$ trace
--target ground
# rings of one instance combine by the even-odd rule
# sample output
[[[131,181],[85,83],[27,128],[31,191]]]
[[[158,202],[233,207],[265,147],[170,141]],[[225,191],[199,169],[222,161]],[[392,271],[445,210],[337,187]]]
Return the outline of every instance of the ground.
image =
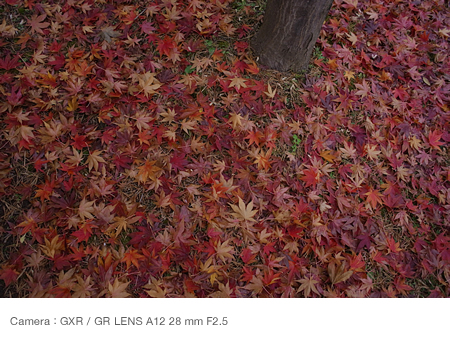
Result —
[[[64,1],[7,0],[0,13],[0,288],[4,297],[449,297],[450,217],[449,8],[441,1],[336,0],[325,22],[309,66],[302,74],[265,69],[252,53],[249,42],[264,17],[264,1],[195,0],[115,1],[72,0]]]

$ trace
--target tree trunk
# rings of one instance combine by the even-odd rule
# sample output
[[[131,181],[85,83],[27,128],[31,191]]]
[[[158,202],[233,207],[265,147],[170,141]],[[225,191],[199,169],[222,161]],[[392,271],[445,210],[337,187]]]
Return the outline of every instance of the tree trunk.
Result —
[[[259,59],[261,64],[273,69],[284,71],[291,69],[295,71],[299,71],[307,67],[310,60],[314,46],[318,37],[322,26],[332,4],[334,0],[268,0],[263,23],[260,29],[251,42],[251,45]]]

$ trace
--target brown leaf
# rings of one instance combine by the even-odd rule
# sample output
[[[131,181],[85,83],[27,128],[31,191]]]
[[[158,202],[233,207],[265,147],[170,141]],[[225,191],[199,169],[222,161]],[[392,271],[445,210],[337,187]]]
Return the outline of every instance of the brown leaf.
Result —
[[[328,266],[328,273],[330,277],[331,281],[333,285],[338,283],[341,282],[345,281],[351,277],[353,273],[353,271],[346,271],[345,273],[345,264],[340,264],[336,269],[336,265],[335,262],[330,262]]]
[[[78,213],[84,221],[85,218],[91,219],[95,216],[91,213],[94,212],[94,205],[93,207],[94,201],[90,201],[88,202],[84,197],[83,199],[80,203],[78,210]]]
[[[120,36],[122,34],[114,30],[115,27],[112,26],[102,27],[100,34],[100,37],[105,40],[109,43],[112,41],[112,38],[115,38]]]
[[[252,210],[253,208],[253,201],[250,201],[247,206],[245,204],[241,198],[239,196],[239,206],[235,205],[230,205],[235,212],[231,214],[236,217],[236,218],[240,220],[247,221],[256,222],[256,221],[253,217],[257,212],[257,210]]]
[[[111,298],[125,298],[131,296],[126,290],[127,287],[130,282],[123,283],[121,282],[117,279],[116,278],[113,284],[109,283],[108,288],[109,294]]]
[[[299,292],[303,291],[305,296],[308,298],[312,290],[316,294],[320,295],[320,294],[315,285],[316,284],[320,282],[316,280],[311,276],[308,278],[304,278],[300,280],[298,280],[301,284],[297,291],[298,292]]]

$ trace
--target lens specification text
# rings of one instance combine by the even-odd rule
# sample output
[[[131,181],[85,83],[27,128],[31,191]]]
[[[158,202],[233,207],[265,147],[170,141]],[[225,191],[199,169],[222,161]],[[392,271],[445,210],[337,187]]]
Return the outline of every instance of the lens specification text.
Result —
[[[10,325],[17,326],[48,326],[52,325],[71,326],[225,326],[229,325],[228,317],[220,317],[210,316],[202,318],[189,318],[166,316],[142,317],[141,316],[133,317],[124,316],[122,317],[110,317],[106,316],[90,317],[71,317],[49,318],[22,318],[14,316],[10,318]]]

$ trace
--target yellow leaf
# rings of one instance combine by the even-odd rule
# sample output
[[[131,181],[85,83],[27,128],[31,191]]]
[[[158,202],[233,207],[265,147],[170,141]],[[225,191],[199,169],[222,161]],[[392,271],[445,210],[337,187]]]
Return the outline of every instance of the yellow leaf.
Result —
[[[365,149],[369,158],[372,160],[373,160],[377,159],[378,155],[382,152],[378,150],[377,149],[377,145],[371,145],[367,144],[365,147]]]
[[[421,141],[419,139],[418,140],[414,134],[408,141],[411,147],[416,150],[419,151],[422,147]]]
[[[101,152],[102,151],[96,150],[93,153],[89,154],[87,159],[86,161],[88,165],[88,166],[89,173],[94,167],[95,171],[98,171],[99,163],[105,163],[105,160],[100,156]]]
[[[49,257],[54,258],[55,254],[59,252],[64,246],[64,242],[60,240],[59,236],[57,234],[50,242],[46,237],[44,238],[45,244],[46,245],[40,245],[41,248],[43,253]]]
[[[263,281],[255,276],[253,276],[251,281],[249,285],[248,283],[244,288],[249,290],[253,292],[253,294],[257,295],[258,294],[263,290],[264,286]]]
[[[348,34],[347,32],[346,34],[350,42],[352,42],[352,45],[355,45],[358,40],[357,36],[352,32],[353,33]]]
[[[336,265],[334,262],[330,262],[328,266],[328,273],[330,277],[331,281],[333,285],[338,283],[341,282],[345,281],[351,277],[353,273],[353,271],[349,271],[345,272],[345,268],[344,264],[340,264],[336,270]]]
[[[349,80],[354,79],[354,75],[355,73],[351,71],[348,70],[347,72],[347,69],[344,73],[344,77],[348,79],[347,80],[351,81]]]
[[[93,207],[94,201],[91,201],[87,202],[83,197],[83,199],[80,203],[78,213],[82,219],[83,220],[86,218],[90,219],[94,218],[94,215],[91,213],[94,212],[94,205]]]
[[[231,80],[230,87],[234,87],[239,90],[241,87],[245,88],[248,86],[245,83],[245,79],[236,77]]]
[[[242,121],[243,117],[236,113],[231,113],[230,115],[229,122],[231,122],[233,126],[233,129],[236,129],[238,125],[239,126],[242,126]]]
[[[126,290],[127,287],[130,282],[123,283],[121,282],[117,279],[116,278],[114,282],[111,286],[111,283],[108,283],[108,289],[110,297],[115,298],[125,298],[130,296],[130,295]]]
[[[139,84],[138,85],[143,92],[146,97],[155,93],[157,89],[161,86],[160,82],[154,77],[154,73],[148,72],[137,76]]]
[[[34,138],[33,129],[32,127],[24,125],[23,125],[19,127],[20,133],[23,139],[27,142],[29,142],[31,138]]]
[[[331,150],[323,150],[322,152],[321,150],[320,156],[324,159],[329,162],[334,162],[336,158],[337,157],[333,154],[332,154]]]
[[[16,34],[17,30],[13,25],[7,25],[5,19],[3,19],[3,21],[1,25],[0,26],[0,35],[6,37],[12,37]]]
[[[78,100],[76,96],[73,96],[68,103],[67,107],[66,109],[70,112],[71,112],[75,111],[78,107]]]
[[[216,249],[216,253],[219,258],[224,262],[226,261],[226,258],[233,258],[233,255],[232,255],[234,252],[233,247],[229,246],[228,244],[230,240],[229,239],[224,242],[225,243],[218,242],[215,249]]]
[[[305,296],[308,297],[312,291],[317,294],[320,295],[320,293],[317,289],[315,285],[316,284],[320,282],[316,280],[311,276],[308,278],[304,278],[300,280],[297,281],[301,283],[301,284],[297,291],[297,292],[301,292],[303,291]]]
[[[438,32],[438,34],[442,37],[448,38],[449,37],[450,29],[446,28],[442,28],[444,29],[440,29]]]
[[[93,33],[93,28],[95,28],[95,26],[83,26],[82,29],[84,33],[84,34],[89,33]]]
[[[257,210],[252,210],[253,208],[253,201],[250,201],[247,206],[245,204],[241,198],[239,196],[239,206],[229,204],[235,212],[231,214],[236,217],[236,218],[240,220],[247,221],[256,222],[256,221],[253,217],[257,212]]]
[[[272,88],[270,85],[271,84],[268,84],[268,88],[267,92],[264,92],[264,94],[265,94],[270,98],[274,98],[274,97],[276,94],[276,88],[274,91]]]

